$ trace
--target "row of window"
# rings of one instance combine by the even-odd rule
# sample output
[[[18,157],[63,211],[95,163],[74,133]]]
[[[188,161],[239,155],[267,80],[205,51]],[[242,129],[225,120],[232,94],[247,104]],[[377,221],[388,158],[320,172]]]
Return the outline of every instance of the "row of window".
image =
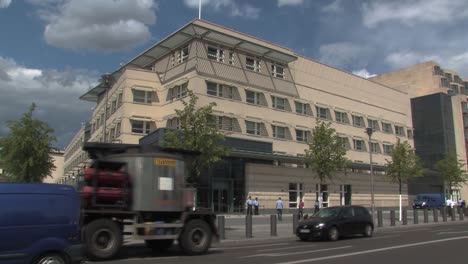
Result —
[[[449,82],[453,82],[467,86],[466,85],[467,82],[465,82],[457,75],[453,75],[450,73],[446,73],[438,66],[434,66],[434,73],[435,75],[444,76],[446,81]]]
[[[110,102],[111,103],[104,107],[106,107],[107,114],[107,118],[108,118],[122,105],[123,101],[122,102],[123,97],[123,93],[119,93],[115,99]],[[97,117],[96,121],[91,123],[91,134],[92,134],[104,124],[104,121],[106,117],[105,113],[106,112],[102,113]]]

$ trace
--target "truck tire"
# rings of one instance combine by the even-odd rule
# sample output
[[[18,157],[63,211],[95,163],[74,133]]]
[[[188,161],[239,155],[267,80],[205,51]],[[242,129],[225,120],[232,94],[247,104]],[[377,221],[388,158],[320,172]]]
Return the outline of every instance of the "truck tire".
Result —
[[[179,244],[183,252],[188,255],[197,255],[202,254],[207,252],[211,244],[212,236],[212,232],[208,224],[204,221],[200,219],[194,219],[189,221],[184,227],[182,232],[179,238]]]
[[[170,239],[166,239],[162,240],[145,240],[145,244],[146,246],[154,251],[161,252],[168,250],[173,244],[174,240]]]
[[[102,218],[93,221],[87,224],[85,231],[85,245],[87,256],[94,260],[102,260],[111,258],[115,256],[118,252],[121,247],[122,243],[122,233],[121,229],[119,225],[113,221],[109,219]]]

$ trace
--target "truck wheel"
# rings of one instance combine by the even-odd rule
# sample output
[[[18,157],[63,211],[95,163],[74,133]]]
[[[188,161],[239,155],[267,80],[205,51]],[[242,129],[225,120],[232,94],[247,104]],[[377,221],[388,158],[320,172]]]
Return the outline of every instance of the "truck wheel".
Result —
[[[173,244],[174,240],[170,239],[165,239],[163,240],[145,240],[145,244],[146,246],[154,251],[158,251],[159,252],[168,250]]]
[[[181,248],[185,254],[190,255],[195,255],[202,254],[208,251],[211,244],[212,237],[212,233],[210,228],[208,224],[204,221],[199,219],[195,219],[189,221],[185,226],[179,238],[179,243]]]
[[[100,260],[111,258],[115,256],[121,247],[122,243],[122,234],[121,229],[119,225],[113,221],[108,219],[98,219],[91,222],[86,226],[85,235],[85,243],[86,251],[88,256],[93,259]]]

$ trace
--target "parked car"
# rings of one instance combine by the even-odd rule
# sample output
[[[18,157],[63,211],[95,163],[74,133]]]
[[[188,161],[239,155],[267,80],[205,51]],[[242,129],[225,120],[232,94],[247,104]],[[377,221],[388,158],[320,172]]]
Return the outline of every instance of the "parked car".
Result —
[[[370,214],[367,209],[361,206],[341,206],[339,207],[334,207],[324,208],[317,212],[309,218],[299,222],[296,232],[296,235],[303,241],[311,239],[327,239],[333,241],[337,240],[342,236],[348,236],[360,234],[368,237],[372,237],[374,227],[371,215]]]
[[[427,194],[418,194],[415,199],[413,203],[413,209],[422,209],[426,208],[430,209],[431,208],[444,207],[446,202],[445,199],[444,194],[438,193],[431,193]]]
[[[81,263],[82,257],[82,246],[80,242],[80,200],[79,195],[73,187],[64,185],[50,184],[24,184],[0,183],[0,263],[55,264],[70,264]]]

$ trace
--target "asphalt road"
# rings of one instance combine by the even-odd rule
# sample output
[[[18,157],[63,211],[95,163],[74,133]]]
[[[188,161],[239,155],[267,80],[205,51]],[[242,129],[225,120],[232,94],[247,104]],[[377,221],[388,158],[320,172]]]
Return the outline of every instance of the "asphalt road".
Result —
[[[216,245],[204,256],[184,256],[178,249],[176,245],[165,253],[154,253],[140,245],[134,245],[123,248],[118,259],[101,263],[115,264],[122,263],[136,264],[157,263],[178,264],[191,263],[221,263],[225,264],[236,263],[251,263],[260,264],[264,263],[285,264],[307,263],[336,264],[356,264],[377,263],[381,264],[412,263],[438,264],[447,262],[460,263],[466,263],[467,257],[464,252],[468,239],[468,223],[464,222],[460,223],[444,223],[381,229],[377,230],[372,238],[352,237],[335,242],[317,241],[301,242],[294,238],[285,238],[250,241],[224,242]]]

